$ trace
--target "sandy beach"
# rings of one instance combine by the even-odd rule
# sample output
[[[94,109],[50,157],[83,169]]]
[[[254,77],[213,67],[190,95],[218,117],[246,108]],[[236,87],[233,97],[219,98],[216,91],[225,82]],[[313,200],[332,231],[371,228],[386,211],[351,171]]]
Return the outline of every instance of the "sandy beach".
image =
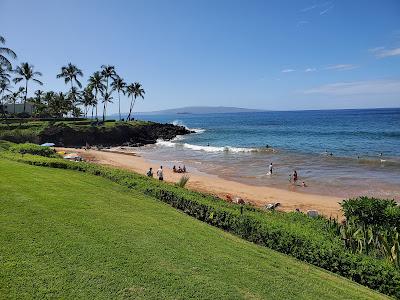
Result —
[[[298,208],[302,211],[313,209],[328,217],[341,217],[340,205],[338,204],[343,198],[312,194],[303,193],[264,186],[255,186],[241,183],[220,178],[216,176],[193,170],[191,166],[187,166],[190,179],[187,186],[189,189],[214,194],[225,200],[227,193],[233,197],[240,197],[256,206],[262,207],[269,203],[279,202],[281,204],[279,209],[285,211],[292,211]],[[130,170],[144,175],[150,166],[155,171],[160,167],[152,162],[132,153],[126,153],[115,151],[109,151],[89,150],[69,148],[57,148],[57,151],[73,152],[78,153],[86,160],[91,162]],[[169,182],[177,182],[182,175],[178,173],[173,173],[171,169],[164,167],[164,179]]]

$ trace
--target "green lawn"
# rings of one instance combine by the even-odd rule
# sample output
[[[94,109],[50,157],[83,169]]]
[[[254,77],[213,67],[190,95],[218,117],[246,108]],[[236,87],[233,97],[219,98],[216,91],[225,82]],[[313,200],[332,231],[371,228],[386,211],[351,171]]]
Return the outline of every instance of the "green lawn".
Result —
[[[36,167],[0,159],[0,298],[73,298],[91,299],[95,298],[178,299],[198,298],[211,299],[376,299],[385,297],[366,288],[347,280],[268,249],[250,243],[189,217],[165,204],[102,178],[74,171]]]

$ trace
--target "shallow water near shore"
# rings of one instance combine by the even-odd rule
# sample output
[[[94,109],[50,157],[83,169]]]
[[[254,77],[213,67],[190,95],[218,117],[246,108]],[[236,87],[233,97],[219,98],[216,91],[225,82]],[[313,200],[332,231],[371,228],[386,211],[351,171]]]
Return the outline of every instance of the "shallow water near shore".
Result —
[[[345,198],[363,195],[400,199],[400,109],[359,110],[241,113],[231,114],[185,115],[150,115],[136,116],[141,119],[178,124],[194,129],[196,133],[176,138],[172,141],[160,141],[155,145],[149,145],[134,150],[139,152],[146,158],[164,162],[168,166],[185,164],[194,167],[200,171],[248,184],[275,187],[302,192],[336,196]],[[299,183],[306,181],[307,187],[295,186],[289,183],[289,175],[295,168],[299,175]],[[267,175],[269,162],[273,162],[274,170],[273,175]]]

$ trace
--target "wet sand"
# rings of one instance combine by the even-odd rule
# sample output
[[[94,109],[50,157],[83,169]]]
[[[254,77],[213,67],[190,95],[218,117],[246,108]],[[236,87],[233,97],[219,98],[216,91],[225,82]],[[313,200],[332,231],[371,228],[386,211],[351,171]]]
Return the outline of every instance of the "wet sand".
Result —
[[[339,203],[343,199],[339,197],[309,194],[304,191],[308,188],[302,188],[302,193],[272,187],[262,186],[255,186],[221,178],[217,176],[204,173],[193,169],[193,166],[186,166],[189,172],[187,173],[190,177],[187,187],[193,190],[214,194],[225,200],[227,193],[233,197],[240,197],[249,202],[257,206],[262,207],[270,203],[278,202],[281,204],[279,209],[285,211],[293,211],[297,208],[304,212],[313,209],[328,217],[342,217]],[[142,157],[127,152],[90,150],[67,148],[57,148],[57,151],[62,151],[78,153],[84,158],[91,162],[130,170],[144,175],[150,166],[156,174],[159,165]],[[177,182],[183,174],[175,173],[173,171],[165,166],[164,169],[164,179],[168,182]]]

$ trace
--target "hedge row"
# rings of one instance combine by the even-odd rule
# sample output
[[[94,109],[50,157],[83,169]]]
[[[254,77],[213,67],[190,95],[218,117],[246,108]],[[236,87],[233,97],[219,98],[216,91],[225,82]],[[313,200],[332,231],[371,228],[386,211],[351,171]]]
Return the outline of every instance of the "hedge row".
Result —
[[[36,144],[28,143],[24,143],[22,144],[14,144],[8,148],[9,151],[15,153],[22,154],[29,154],[41,156],[46,157],[51,157],[55,158],[59,157],[52,148],[45,146],[41,146]]]
[[[359,254],[353,254],[345,249],[340,239],[329,226],[329,222],[322,218],[312,219],[300,213],[265,212],[248,206],[241,212],[240,206],[228,203],[213,196],[191,191],[123,170],[111,168],[83,162],[70,162],[65,160],[28,155],[24,156],[3,152],[2,157],[33,165],[65,169],[77,170],[106,178],[132,189],[137,190],[165,202],[191,216],[239,236],[247,240],[270,248],[353,280],[361,284],[383,293],[400,299],[400,271],[385,261]]]

